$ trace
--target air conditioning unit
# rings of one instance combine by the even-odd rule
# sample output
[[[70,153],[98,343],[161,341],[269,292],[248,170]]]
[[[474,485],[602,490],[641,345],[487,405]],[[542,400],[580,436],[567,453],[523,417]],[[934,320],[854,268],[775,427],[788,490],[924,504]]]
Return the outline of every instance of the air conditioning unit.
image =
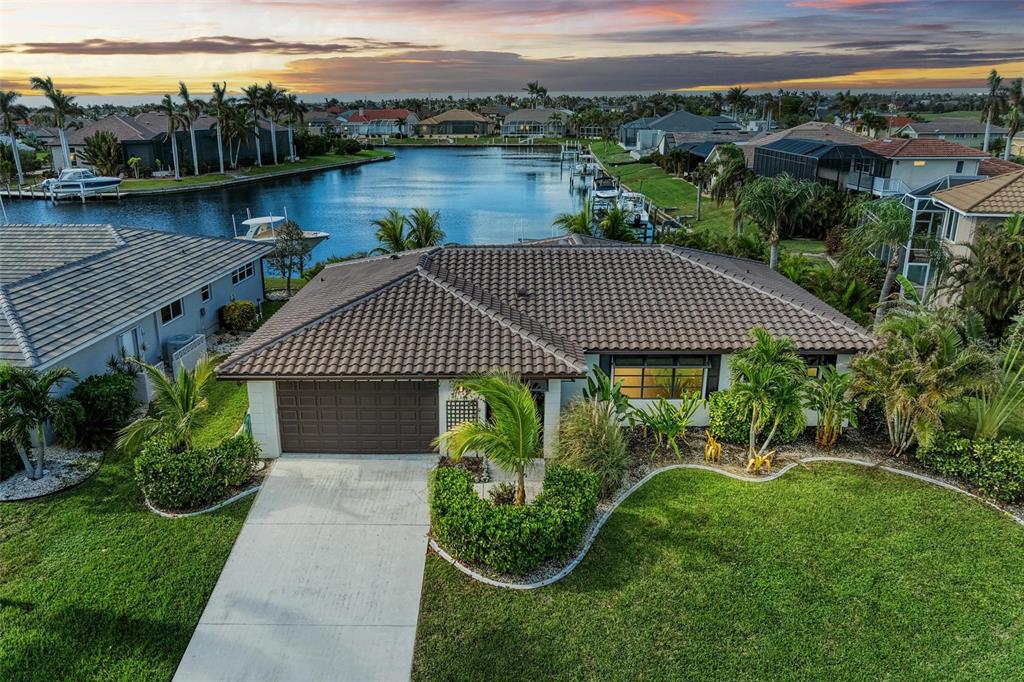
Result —
[[[175,353],[182,348],[187,345],[193,340],[194,336],[186,334],[180,334],[169,337],[164,340],[164,359],[170,364]]]

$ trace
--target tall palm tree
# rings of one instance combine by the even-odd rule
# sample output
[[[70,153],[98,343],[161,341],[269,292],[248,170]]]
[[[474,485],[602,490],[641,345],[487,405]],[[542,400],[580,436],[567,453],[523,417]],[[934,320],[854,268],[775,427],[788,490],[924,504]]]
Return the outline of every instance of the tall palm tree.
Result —
[[[270,124],[272,155],[274,164],[278,165],[277,135],[276,137],[277,124],[287,106],[286,93],[286,89],[282,88],[276,88],[269,80],[263,89],[264,109],[268,117]]]
[[[182,124],[182,117],[177,107],[169,94],[165,94],[157,110],[167,116],[167,127],[166,136],[170,139],[172,152],[172,159],[175,177],[176,181],[181,179],[180,172],[179,158],[176,134]]]
[[[1018,78],[1012,81],[1006,91],[1006,100],[1005,104],[1006,114],[1006,124],[1008,129],[1007,140],[1004,150],[1003,158],[1008,161],[1011,157],[1012,143],[1014,138],[1024,125],[1024,85],[1024,79]]]
[[[0,407],[5,414],[5,434],[20,443],[27,442],[30,433],[35,438],[37,451],[34,469],[27,472],[32,480],[42,478],[46,453],[46,432],[48,425],[58,433],[67,434],[76,422],[84,416],[81,405],[75,400],[55,396],[52,391],[69,379],[77,379],[77,374],[68,367],[55,367],[40,373],[32,368],[10,367],[5,370],[4,384],[0,389]]]
[[[495,373],[465,380],[461,386],[483,398],[489,407],[490,416],[486,422],[467,421],[439,436],[434,442],[445,448],[449,456],[457,460],[468,452],[475,451],[484,454],[503,470],[516,475],[516,489],[514,504],[520,506],[525,504],[525,471],[534,459],[540,456],[542,447],[540,419],[529,387],[516,377],[507,373]]]
[[[539,81],[528,82],[522,90],[527,92],[533,103],[533,108],[538,108],[538,102],[547,96],[547,89],[540,85]]]
[[[751,100],[748,94],[748,89],[738,85],[728,89],[724,97],[725,103],[729,105],[731,111],[734,115],[739,113],[749,106]]]
[[[297,157],[294,141],[294,128],[295,124],[302,125],[304,121],[304,116],[308,109],[307,105],[299,100],[296,94],[290,92],[286,97],[285,118],[288,128],[289,152],[289,158],[294,161]]]
[[[80,106],[75,101],[75,97],[66,95],[62,90],[55,87],[51,77],[31,77],[30,83],[33,90],[39,90],[49,102],[49,106],[43,110],[52,115],[54,123],[57,129],[65,166],[71,166],[70,151],[67,140],[66,131],[69,121],[69,117],[81,111]]]
[[[609,209],[598,223],[601,236],[605,239],[634,243],[638,240],[634,229],[629,220],[630,214],[624,209],[616,204]]]
[[[194,123],[204,110],[204,105],[202,101],[192,99],[186,85],[183,81],[179,81],[179,91],[178,95],[182,102],[182,119],[186,126],[190,137],[194,174],[196,177],[200,174],[199,170],[196,137]]]
[[[1002,78],[995,69],[992,69],[986,81],[988,89],[981,109],[981,118],[986,124],[982,152],[989,152],[991,130],[994,119],[1003,113],[1005,102],[1002,96]]]
[[[373,250],[374,253],[397,253],[411,249],[411,241],[406,233],[406,218],[398,209],[391,208],[384,218],[374,220],[371,224],[377,228],[376,237],[380,246]]]
[[[248,108],[240,105],[232,101],[229,107],[224,127],[224,135],[227,141],[230,164],[233,169],[237,168],[243,141],[250,133]]]
[[[24,185],[24,177],[16,135],[18,121],[25,119],[28,115],[28,108],[22,105],[15,102],[21,95],[14,91],[0,91],[0,130],[7,134],[9,138],[19,186]]]
[[[162,368],[138,361],[156,392],[149,412],[122,429],[115,446],[123,452],[135,454],[144,442],[155,437],[168,437],[174,450],[184,451],[191,448],[200,417],[208,406],[206,394],[214,378],[215,363],[210,357],[203,357],[191,371],[182,366],[174,379],[168,378]]]
[[[440,244],[445,237],[445,233],[440,226],[439,211],[432,212],[425,208],[413,208],[411,214],[406,220],[409,226],[408,240],[411,248],[415,249],[432,247]]]
[[[876,310],[876,321],[881,321],[886,313],[887,303],[894,292],[894,285],[896,277],[903,265],[907,247],[913,235],[913,228],[908,210],[896,199],[887,199],[883,201],[860,204],[857,209],[860,223],[847,234],[844,252],[858,258],[866,252],[888,251],[888,259],[886,263],[886,272]]]
[[[784,226],[791,217],[803,211],[809,192],[807,183],[796,179],[786,173],[773,177],[760,177],[742,189],[740,200],[740,207],[744,216],[748,216],[758,224],[770,245],[770,257],[769,264],[772,269],[777,269],[778,265],[779,246]]]
[[[242,101],[251,115],[251,123],[253,127],[254,133],[256,165],[262,167],[260,132],[259,119],[260,121],[260,115],[264,109],[265,93],[263,89],[258,84],[254,84],[242,89],[243,96]]]
[[[553,225],[560,228],[569,234],[574,234],[588,236],[594,236],[592,224],[591,205],[589,200],[585,200],[579,213],[563,213],[558,215],[553,222]]]
[[[231,115],[231,100],[227,95],[226,82],[219,83],[213,82],[212,87],[213,95],[208,103],[209,111],[216,121],[216,133],[218,150],[219,172],[222,176],[225,172],[224,151],[224,130],[228,124],[228,120]]]

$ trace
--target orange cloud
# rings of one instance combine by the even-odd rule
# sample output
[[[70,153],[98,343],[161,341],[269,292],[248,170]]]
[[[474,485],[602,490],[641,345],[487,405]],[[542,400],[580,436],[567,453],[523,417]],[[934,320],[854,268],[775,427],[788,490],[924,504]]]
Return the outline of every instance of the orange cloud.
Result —
[[[693,23],[696,19],[696,15],[692,13],[679,10],[672,7],[652,5],[650,6],[642,6],[634,8],[630,8],[627,13],[641,18],[648,19],[667,20],[677,24],[688,24]]]

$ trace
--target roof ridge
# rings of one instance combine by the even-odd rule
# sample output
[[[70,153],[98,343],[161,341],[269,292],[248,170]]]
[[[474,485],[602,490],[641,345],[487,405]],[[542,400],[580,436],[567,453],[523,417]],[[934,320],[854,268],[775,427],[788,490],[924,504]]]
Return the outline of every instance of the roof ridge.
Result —
[[[354,258],[325,264],[324,269],[332,268],[355,264],[400,258],[420,252],[428,253],[443,247],[435,246],[425,247],[417,249],[412,249],[394,253],[387,253],[376,255],[369,255],[359,258]]]
[[[0,314],[7,320],[13,335],[30,367],[40,364],[40,359],[13,305],[9,300],[7,292],[7,285],[0,285]]]
[[[661,243],[660,247],[664,250],[699,266],[713,271],[731,280],[765,295],[833,324],[870,341],[874,340],[871,336],[860,329],[856,322],[852,328],[844,321],[811,309],[772,290],[759,286],[755,283],[737,275],[726,271],[711,264],[689,256],[684,252],[682,247]],[[752,261],[763,267],[768,267],[761,263]],[[792,284],[802,289],[797,283]]]
[[[991,190],[986,192],[976,200],[969,203],[965,210],[969,212],[974,210],[981,204],[1024,177],[1024,169],[1012,171],[999,175],[980,179],[970,182],[945,188],[934,193],[933,196],[941,201],[945,193],[952,193],[977,184],[991,185]]]
[[[421,276],[502,326],[525,339],[574,369],[585,372],[586,368],[582,361],[582,348],[577,347],[579,358],[570,358],[566,351],[571,344],[577,345],[566,337],[524,314],[476,284],[455,275],[442,266],[425,257],[416,268]],[[548,341],[529,327],[545,332],[552,338]],[[558,348],[559,341],[565,345],[566,349]]]

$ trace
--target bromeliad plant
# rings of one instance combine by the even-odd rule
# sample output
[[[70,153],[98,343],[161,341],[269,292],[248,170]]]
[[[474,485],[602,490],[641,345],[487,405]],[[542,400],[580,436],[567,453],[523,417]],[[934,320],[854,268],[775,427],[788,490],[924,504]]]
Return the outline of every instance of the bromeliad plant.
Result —
[[[806,383],[804,394],[804,406],[815,411],[817,415],[816,441],[819,448],[830,449],[835,446],[842,432],[844,421],[856,428],[857,422],[857,414],[856,403],[852,396],[853,375],[849,373],[841,373],[833,367],[821,367],[821,373],[817,378]]]
[[[444,447],[450,458],[457,461],[469,451],[479,451],[505,471],[516,475],[515,506],[525,505],[525,469],[541,452],[541,425],[530,389],[518,377],[506,372],[498,372],[464,380],[460,386],[484,398],[490,410],[490,418],[487,422],[473,421],[464,422],[435,439],[434,444]]]
[[[637,409],[635,413],[636,418],[648,429],[652,432],[659,449],[666,446],[671,448],[677,460],[681,460],[682,456],[679,446],[680,442],[685,443],[686,430],[690,424],[693,415],[704,402],[699,392],[694,392],[680,399],[679,404],[674,404],[663,398],[658,399],[647,410]]]

